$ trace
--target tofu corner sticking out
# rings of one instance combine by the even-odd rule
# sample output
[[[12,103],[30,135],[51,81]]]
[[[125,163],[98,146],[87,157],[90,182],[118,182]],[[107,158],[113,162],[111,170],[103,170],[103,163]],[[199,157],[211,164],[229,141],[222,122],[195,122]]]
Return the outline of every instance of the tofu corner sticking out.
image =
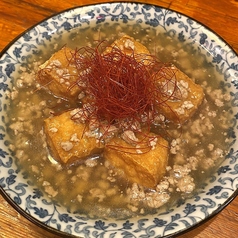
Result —
[[[64,164],[68,164],[72,163],[77,160],[82,160],[94,153],[99,153],[101,149],[101,145],[97,141],[95,137],[88,137],[85,132],[86,124],[76,122],[72,119],[72,115],[71,115],[73,111],[68,111],[56,116],[45,119],[44,124],[44,130],[48,144],[51,155],[58,161]]]
[[[61,97],[68,99],[75,98],[79,93],[81,91],[77,84],[77,75],[78,75],[76,67],[71,63],[72,59],[72,48],[64,47],[58,51],[51,56],[49,60],[47,60],[44,64],[40,65],[37,74],[36,78],[40,85],[48,89],[50,92],[56,96]]]
[[[116,40],[108,47],[106,49],[104,53],[104,54],[108,53],[113,49],[111,48],[116,47],[120,49],[123,53],[127,55],[132,56],[134,55],[136,60],[139,62],[141,62],[146,65],[150,63],[152,58],[150,53],[148,49],[142,44],[134,39],[134,38],[127,35],[125,35],[120,38],[121,39]]]
[[[173,92],[170,99],[166,100],[166,103],[161,103],[158,107],[162,110],[162,114],[167,118],[176,122],[183,123],[189,119],[196,112],[198,108],[201,104],[204,98],[204,94],[203,89],[200,85],[197,84],[184,73],[173,65],[165,68],[166,75],[171,78],[171,81],[160,79],[159,83],[162,85],[164,91]]]
[[[136,148],[128,144],[123,140],[119,138],[115,138],[109,143],[112,145],[118,145],[119,147],[118,149],[113,149],[109,146],[105,146],[104,151],[104,157],[117,169],[123,171],[128,180],[149,188],[153,188],[157,185],[164,175],[166,171],[166,167],[168,162],[168,142],[161,137],[156,137],[157,141],[156,145],[148,151],[144,153],[130,153],[132,148],[135,151]],[[120,147],[124,149],[120,151]]]

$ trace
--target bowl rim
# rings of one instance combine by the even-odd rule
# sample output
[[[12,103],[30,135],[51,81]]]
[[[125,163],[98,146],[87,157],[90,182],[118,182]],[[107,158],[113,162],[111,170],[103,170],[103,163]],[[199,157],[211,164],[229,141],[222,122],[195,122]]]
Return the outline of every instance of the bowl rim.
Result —
[[[29,221],[41,228],[53,234],[63,236],[61,237],[70,238],[80,238],[80,236],[71,235],[71,234],[58,230],[55,228],[48,226],[32,216],[26,212],[11,199],[6,193],[2,187],[0,185],[0,193],[5,200],[21,215]],[[210,220],[214,217],[229,205],[238,195],[238,187],[235,192],[227,199],[225,203],[224,203],[219,207],[212,213],[210,214],[204,219],[191,226],[190,227],[180,231],[161,237],[164,238],[174,238],[174,236],[179,235],[179,236],[184,234],[190,231],[195,229],[203,224],[204,224]]]
[[[153,4],[145,2],[123,1],[115,1],[111,2],[106,2],[86,4],[76,6],[62,10],[63,11],[56,12],[44,18],[40,21],[34,24],[28,28],[18,35],[13,39],[1,50],[0,55],[0,59],[4,55],[13,44],[25,34],[36,27],[40,24],[54,17],[73,10],[79,9],[85,7],[101,6],[106,4],[112,5],[121,3],[124,4],[133,4],[153,6],[158,7],[162,9],[171,11],[171,12],[180,14],[188,19],[190,19],[199,24],[210,32],[214,34],[220,40],[232,51],[233,51],[234,55],[238,58],[238,53],[233,48],[222,36],[217,33],[212,29],[205,24],[188,15],[176,10],[174,10],[168,7],[164,7],[158,4]],[[75,238],[80,238],[80,236],[76,236],[56,229],[43,223],[39,220],[23,210],[20,206],[16,204],[12,198],[5,192],[4,188],[0,184],[0,193],[5,200],[21,215],[25,218],[32,223],[45,230],[53,234],[63,236],[61,237]],[[228,206],[238,195],[238,189],[237,187],[233,194],[229,196],[223,204],[222,204],[206,217],[200,221],[192,225],[188,228],[178,231],[168,235],[163,236],[163,238],[167,238],[171,237],[171,238],[178,235],[182,235],[200,226],[210,220]]]

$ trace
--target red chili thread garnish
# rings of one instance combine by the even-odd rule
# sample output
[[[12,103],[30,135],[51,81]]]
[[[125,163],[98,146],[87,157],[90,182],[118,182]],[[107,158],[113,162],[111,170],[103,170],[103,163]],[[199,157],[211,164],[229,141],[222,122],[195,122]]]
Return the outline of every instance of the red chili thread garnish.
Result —
[[[135,55],[137,54],[127,55],[117,47],[106,48],[105,42],[100,42],[95,48],[89,47],[83,47],[72,52],[72,56],[76,65],[78,72],[78,80],[76,83],[81,87],[85,85],[84,89],[90,103],[95,109],[90,115],[97,118],[99,122],[106,122],[110,125],[116,125],[119,129],[128,130],[138,133],[139,130],[134,128],[135,123],[139,123],[144,129],[144,138],[150,131],[151,125],[155,119],[160,113],[160,105],[167,105],[167,100],[176,100],[175,91],[178,91],[177,83],[174,71],[169,66],[171,65],[160,62],[154,57],[149,54],[150,63],[144,64],[143,60],[139,61],[137,59],[146,59],[148,63],[148,55]],[[159,81],[163,81],[163,86],[160,85]],[[168,88],[170,88],[170,92],[168,94]],[[125,128],[125,123],[128,126]],[[136,143],[139,144],[138,140]],[[102,137],[106,135],[105,133]]]
[[[160,105],[159,104],[166,101],[164,96],[162,97],[161,89],[159,88],[157,76],[158,72],[152,72],[155,70],[162,70],[164,64],[155,60],[148,65],[138,62],[135,55],[126,55],[121,50],[116,47],[112,47],[110,52],[103,54],[99,44],[97,48],[84,47],[77,51],[75,60],[78,71],[82,72],[79,78],[78,85],[82,82],[86,83],[86,87],[85,89],[88,95],[91,95],[92,103],[97,109],[97,117],[110,122],[114,122],[118,120],[123,120],[127,118],[132,118],[141,121],[141,115],[155,112],[154,111],[154,104]],[[167,95],[167,101],[169,98]]]
[[[134,132],[143,135],[139,141],[134,141],[137,145],[141,144],[145,145],[144,140],[146,137],[148,140],[148,148],[151,149],[148,136],[153,123],[157,117],[161,114],[160,110],[161,106],[166,106],[170,108],[166,101],[171,100],[176,100],[180,98],[175,72],[172,69],[169,64],[161,63],[157,58],[150,55],[143,54],[139,55],[134,54],[130,55],[125,54],[122,50],[117,47],[108,47],[106,42],[102,40],[95,48],[89,47],[84,47],[77,49],[71,51],[71,57],[68,57],[69,64],[75,64],[77,71],[77,81],[68,87],[68,91],[77,85],[86,95],[85,100],[92,106],[93,111],[89,113],[86,110],[84,115],[88,115],[87,122],[92,118],[96,118],[99,123],[99,129],[102,124],[114,125],[119,129],[121,133],[125,130],[130,130]],[[107,145],[118,150],[120,146],[114,145]],[[102,141],[107,135],[107,129],[102,136]],[[140,124],[140,128],[136,128],[134,124]],[[147,64],[144,64],[143,59],[146,59]],[[108,126],[108,131],[110,130],[110,126]],[[140,131],[143,127],[143,132]]]

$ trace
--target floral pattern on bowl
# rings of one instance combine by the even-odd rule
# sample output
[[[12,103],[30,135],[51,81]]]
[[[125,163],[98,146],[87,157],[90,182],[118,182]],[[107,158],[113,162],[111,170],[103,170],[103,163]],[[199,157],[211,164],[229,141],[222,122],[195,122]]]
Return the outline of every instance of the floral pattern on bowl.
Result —
[[[47,19],[25,32],[2,52],[0,60],[0,113],[1,117],[0,134],[0,188],[2,193],[19,212],[37,224],[51,230],[57,231],[61,234],[70,234],[82,237],[142,237],[164,237],[180,233],[200,223],[218,212],[236,196],[238,185],[238,158],[237,125],[238,115],[237,111],[238,103],[238,58],[234,51],[218,36],[196,21],[176,12],[156,6],[136,3],[110,3],[75,8],[66,11]],[[199,193],[192,198],[188,199],[165,213],[129,219],[123,221],[98,219],[92,220],[83,215],[70,213],[59,204],[54,202],[43,193],[29,181],[25,173],[19,168],[9,147],[9,140],[6,127],[7,117],[8,99],[6,92],[11,91],[12,82],[17,74],[19,66],[27,62],[43,46],[49,44],[54,39],[60,38],[62,34],[75,28],[89,27],[110,22],[118,22],[122,24],[131,24],[135,23],[142,24],[164,31],[169,35],[175,37],[186,44],[193,44],[198,51],[202,52],[207,59],[224,78],[224,83],[230,90],[234,112],[233,127],[228,134],[233,140],[229,153],[220,167],[207,181]]]

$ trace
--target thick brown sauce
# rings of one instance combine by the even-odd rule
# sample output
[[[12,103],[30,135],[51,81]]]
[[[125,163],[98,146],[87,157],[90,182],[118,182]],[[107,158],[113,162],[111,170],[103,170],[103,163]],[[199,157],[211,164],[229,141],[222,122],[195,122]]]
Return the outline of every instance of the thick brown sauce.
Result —
[[[30,63],[27,72],[20,74],[15,86],[16,88],[11,95],[13,99],[10,111],[10,125],[12,136],[12,143],[16,153],[16,158],[23,169],[28,173],[30,178],[50,196],[66,206],[71,210],[85,213],[92,217],[96,216],[103,217],[112,217],[123,218],[140,214],[152,213],[158,210],[152,205],[135,199],[130,201],[128,197],[128,189],[131,190],[132,185],[117,172],[112,169],[102,156],[93,158],[85,164],[81,164],[65,167],[55,163],[48,153],[42,129],[43,120],[49,116],[51,112],[58,113],[76,107],[75,103],[66,102],[54,97],[43,90],[36,90],[36,83],[34,79],[34,64]],[[167,205],[177,204],[178,200],[191,196],[195,192],[189,193],[178,190],[176,177],[186,174],[186,166],[189,162],[197,169],[187,174],[192,178],[196,188],[200,187],[207,177],[219,164],[223,160],[228,144],[226,132],[229,126],[228,114],[229,108],[228,97],[223,90],[219,88],[219,77],[208,63],[192,49],[162,34],[155,36],[152,30],[142,30],[138,25],[124,29],[117,25],[117,32],[111,34],[113,28],[101,29],[100,35],[96,29],[92,32],[88,30],[84,32],[85,38],[75,31],[69,38],[65,37],[61,42],[57,44],[55,50],[66,43],[70,47],[85,45],[98,37],[105,38],[111,42],[117,38],[118,32],[124,32],[139,40],[149,48],[152,53],[156,53],[161,61],[173,63],[203,87],[206,97],[203,104],[190,121],[183,126],[181,131],[170,130],[176,140],[169,141],[173,145],[169,159],[169,167],[165,179],[171,184],[166,191],[171,197]],[[43,57],[36,60],[43,62],[54,52],[45,53],[47,49],[43,49]],[[218,107],[217,99],[225,104]],[[158,132],[160,127],[155,127],[153,131]],[[140,197],[137,191],[137,198]],[[28,76],[28,72],[33,73]]]

